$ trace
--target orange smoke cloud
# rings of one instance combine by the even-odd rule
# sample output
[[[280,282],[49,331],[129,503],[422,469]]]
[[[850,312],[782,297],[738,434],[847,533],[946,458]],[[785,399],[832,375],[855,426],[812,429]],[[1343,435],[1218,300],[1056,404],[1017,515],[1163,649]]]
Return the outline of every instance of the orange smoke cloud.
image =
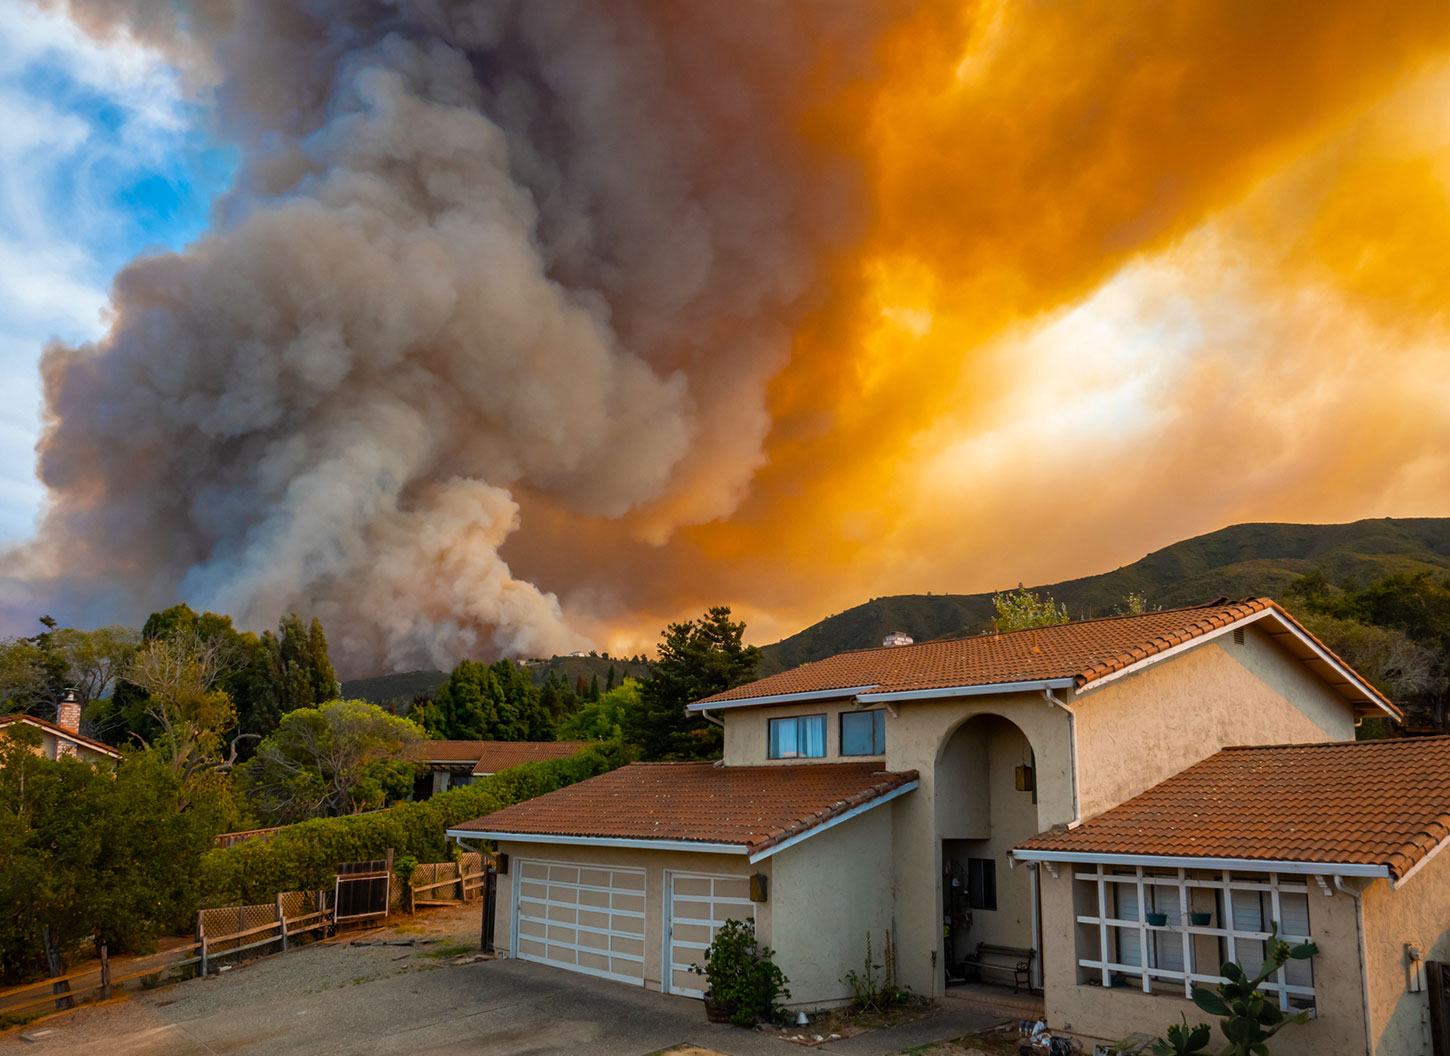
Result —
[[[648,622],[623,616],[635,608],[656,617],[720,598],[756,615],[762,641],[879,592],[978,589],[1092,573],[1186,536],[1245,519],[1307,520],[1446,513],[1450,478],[1445,304],[1450,304],[1450,145],[1444,134],[1450,10],[1424,5],[1155,3],[930,5],[881,38],[879,79],[813,122],[834,131],[867,173],[873,220],[863,241],[833,263],[829,303],[797,329],[790,362],[772,383],[766,460],[733,517],[681,531],[664,551],[625,556],[611,596],[629,599],[601,622],[649,632]]]

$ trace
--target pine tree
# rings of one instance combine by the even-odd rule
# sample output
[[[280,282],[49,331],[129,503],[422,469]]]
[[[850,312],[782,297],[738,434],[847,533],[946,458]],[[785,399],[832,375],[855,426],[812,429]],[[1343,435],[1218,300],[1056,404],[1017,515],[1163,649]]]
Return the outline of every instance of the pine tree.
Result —
[[[650,664],[650,677],[642,686],[640,704],[629,717],[627,733],[630,740],[640,745],[647,759],[681,759],[712,758],[720,753],[722,741],[719,728],[708,723],[702,716],[685,712],[687,704],[752,680],[759,661],[759,649],[743,644],[744,622],[731,623],[729,606],[714,606],[698,620],[670,625],[663,631],[658,660]]]

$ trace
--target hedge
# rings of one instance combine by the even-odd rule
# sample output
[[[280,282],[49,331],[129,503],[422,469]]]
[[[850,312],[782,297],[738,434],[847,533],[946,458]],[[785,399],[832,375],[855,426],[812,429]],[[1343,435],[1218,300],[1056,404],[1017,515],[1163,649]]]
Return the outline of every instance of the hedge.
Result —
[[[279,891],[330,888],[338,862],[379,859],[392,847],[396,858],[411,856],[421,863],[447,860],[445,833],[449,827],[613,769],[629,761],[629,751],[617,743],[592,746],[567,759],[526,764],[414,803],[401,803],[385,811],[353,816],[309,820],[283,828],[269,839],[255,839],[223,849],[213,849],[203,854],[200,869],[202,907],[271,902]]]

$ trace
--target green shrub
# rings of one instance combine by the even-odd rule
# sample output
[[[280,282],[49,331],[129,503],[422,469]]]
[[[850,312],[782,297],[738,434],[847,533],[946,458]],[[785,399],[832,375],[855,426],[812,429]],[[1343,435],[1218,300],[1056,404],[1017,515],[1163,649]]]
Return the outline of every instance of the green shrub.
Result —
[[[706,976],[708,996],[723,1007],[734,1025],[749,1027],[758,1023],[782,1018],[785,1012],[778,1002],[791,996],[786,986],[788,980],[779,967],[772,963],[773,951],[757,942],[753,921],[727,920],[717,933],[706,952],[705,966],[691,965],[691,971]]]
[[[209,850],[201,859],[200,876],[203,906],[270,903],[280,891],[330,888],[337,862],[379,859],[392,847],[396,861],[439,862],[450,857],[444,834],[448,828],[545,793],[606,772],[630,761],[629,750],[619,744],[598,744],[567,759],[526,764],[434,796],[422,802],[401,803],[385,811],[343,817],[315,819],[288,826],[266,840],[255,839],[226,848]]]
[[[1237,962],[1225,962],[1220,969],[1223,981],[1213,991],[1198,986],[1192,989],[1192,1000],[1203,1011],[1222,1017],[1219,1025],[1229,1044],[1221,1050],[1221,1056],[1268,1056],[1267,1042],[1288,1024],[1304,1024],[1310,1016],[1307,1010],[1290,1016],[1278,1007],[1277,1000],[1259,991],[1258,986],[1277,971],[1290,959],[1307,960],[1318,954],[1318,947],[1311,942],[1291,946],[1277,937],[1278,922],[1273,922],[1266,945],[1268,954],[1256,975],[1251,978]],[[1183,1016],[1183,1023],[1169,1028],[1166,1038],[1157,1039],[1153,1044],[1154,1056],[1187,1056],[1207,1052],[1211,1037],[1211,1030],[1203,1023],[1191,1028]]]

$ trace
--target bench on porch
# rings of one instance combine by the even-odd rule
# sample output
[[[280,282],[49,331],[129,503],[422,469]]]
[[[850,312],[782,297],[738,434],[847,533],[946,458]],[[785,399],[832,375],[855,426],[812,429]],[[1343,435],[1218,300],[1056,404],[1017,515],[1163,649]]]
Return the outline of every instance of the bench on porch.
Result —
[[[984,942],[978,944],[976,953],[967,956],[965,964],[976,969],[979,978],[988,971],[1012,976],[1015,994],[1024,984],[1031,988],[1031,967],[1036,954],[1035,949],[990,944]]]

